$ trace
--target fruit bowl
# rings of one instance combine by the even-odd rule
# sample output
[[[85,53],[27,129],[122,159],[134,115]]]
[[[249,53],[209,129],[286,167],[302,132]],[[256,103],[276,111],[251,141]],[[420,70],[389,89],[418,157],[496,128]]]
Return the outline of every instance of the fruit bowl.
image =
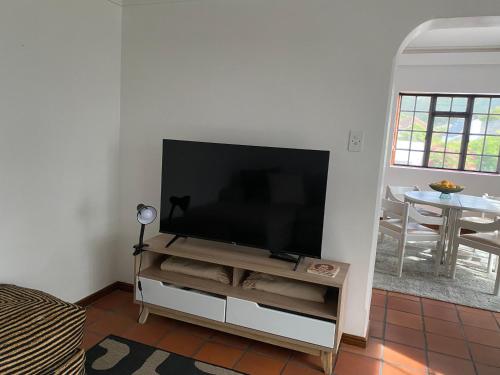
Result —
[[[456,185],[450,186],[443,185],[440,183],[433,183],[429,184],[430,188],[436,191],[441,192],[441,198],[449,198],[451,193],[455,193],[460,192],[464,190],[463,186]]]

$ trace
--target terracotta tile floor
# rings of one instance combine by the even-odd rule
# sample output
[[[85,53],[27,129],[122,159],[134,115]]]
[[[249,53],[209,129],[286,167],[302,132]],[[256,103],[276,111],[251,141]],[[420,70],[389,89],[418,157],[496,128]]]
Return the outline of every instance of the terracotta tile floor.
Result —
[[[392,293],[373,289],[369,344],[365,349],[342,344],[335,362],[334,375],[409,375],[413,374],[432,375],[477,375],[500,374],[500,313],[496,313],[398,293]],[[255,375],[323,375],[319,358],[266,344],[245,339],[157,316],[150,315],[146,324],[140,325],[135,320],[138,314],[138,306],[133,304],[131,292],[115,291],[89,306],[83,344],[84,349],[92,347],[106,336],[112,334],[219,365]]]

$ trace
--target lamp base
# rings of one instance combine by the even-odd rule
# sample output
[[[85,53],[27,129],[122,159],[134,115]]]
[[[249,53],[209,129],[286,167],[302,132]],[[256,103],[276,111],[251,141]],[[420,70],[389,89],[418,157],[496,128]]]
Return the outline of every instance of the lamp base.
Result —
[[[149,244],[137,244],[132,247],[136,250],[133,252],[133,256],[134,256],[138,255],[144,251],[146,251],[147,250],[143,248],[149,246]]]

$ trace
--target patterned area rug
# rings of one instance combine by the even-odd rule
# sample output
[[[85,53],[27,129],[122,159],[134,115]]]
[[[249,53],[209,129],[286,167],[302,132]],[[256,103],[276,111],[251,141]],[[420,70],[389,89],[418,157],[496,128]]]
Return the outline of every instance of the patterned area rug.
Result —
[[[374,282],[374,287],[386,290],[410,294],[454,303],[469,306],[500,312],[500,298],[492,295],[496,274],[487,272],[488,254],[465,247],[460,247],[456,276],[454,280],[442,275],[438,277],[434,276],[434,264],[431,251],[435,247],[435,242],[408,243],[406,247],[402,278],[393,275],[397,266],[397,260],[395,253],[397,246],[397,242],[386,235],[384,241],[379,241],[377,249]]]
[[[89,375],[106,374],[127,375],[131,374],[136,375],[153,375],[158,374],[181,375],[242,375],[242,373],[232,370],[216,366],[190,358],[168,352],[146,345],[115,336],[108,336],[102,341],[90,349],[86,354],[86,373]]]

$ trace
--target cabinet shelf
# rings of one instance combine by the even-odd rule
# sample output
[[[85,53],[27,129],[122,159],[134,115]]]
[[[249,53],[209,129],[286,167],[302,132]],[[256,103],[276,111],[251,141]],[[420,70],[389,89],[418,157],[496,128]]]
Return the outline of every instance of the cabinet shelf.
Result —
[[[329,320],[337,320],[338,293],[334,290],[329,291],[325,303],[304,300],[258,290],[244,289],[240,286],[227,285],[216,281],[173,272],[168,272],[162,271],[157,263],[140,272],[140,276],[178,286],[198,290],[222,296],[230,296],[255,302],[260,304]]]

